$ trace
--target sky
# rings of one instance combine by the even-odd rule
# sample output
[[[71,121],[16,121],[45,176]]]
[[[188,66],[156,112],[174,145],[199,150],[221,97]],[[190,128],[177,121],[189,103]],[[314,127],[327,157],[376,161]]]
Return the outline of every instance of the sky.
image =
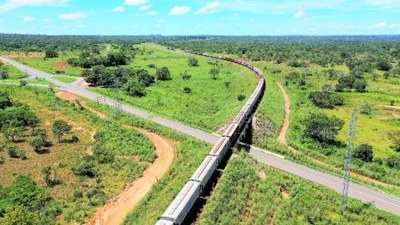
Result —
[[[220,0],[216,1],[200,0],[0,0],[0,33],[42,34],[59,35],[147,35],[151,34],[172,35],[361,35],[384,34],[400,34],[400,0],[280,0]]]

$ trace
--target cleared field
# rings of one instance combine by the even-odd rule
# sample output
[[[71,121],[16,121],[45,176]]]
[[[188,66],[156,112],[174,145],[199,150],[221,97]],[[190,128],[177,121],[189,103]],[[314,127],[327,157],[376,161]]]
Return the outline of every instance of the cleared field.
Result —
[[[120,124],[102,119],[95,114],[74,104],[59,99],[50,90],[30,87],[19,88],[0,85],[0,91],[10,93],[12,100],[27,105],[30,109],[40,120],[40,125],[35,129],[43,129],[48,135],[47,140],[50,144],[43,153],[37,153],[30,144],[30,131],[24,130],[21,141],[14,143],[5,139],[4,135],[0,133],[0,140],[2,144],[0,155],[4,160],[0,167],[0,185],[7,187],[13,183],[18,175],[30,175],[37,184],[45,188],[49,195],[56,203],[54,210],[59,209],[62,216],[58,216],[58,222],[65,224],[74,222],[82,223],[110,198],[118,194],[132,181],[139,177],[142,173],[155,158],[155,151],[153,143],[142,134],[135,130],[124,128]],[[64,120],[72,126],[71,132],[63,137],[63,142],[58,142],[57,138],[52,132],[54,120]],[[10,145],[25,151],[27,159],[10,158],[8,151]],[[43,169],[48,166],[52,167],[51,177],[55,176],[56,184],[51,186],[46,185]],[[99,145],[98,141],[94,140],[96,134],[103,134],[104,145]],[[78,142],[72,142],[73,135],[77,138]]]
[[[341,195],[328,189],[318,186],[272,168],[263,165],[256,162],[245,153],[241,153],[238,155],[234,155],[224,172],[212,195],[205,206],[202,213],[195,224],[304,224],[396,224],[400,223],[400,217],[377,209],[370,205],[351,199],[349,200],[347,209],[343,216],[340,212],[341,200]]]
[[[77,51],[72,52],[68,51],[69,52],[60,52],[58,57],[54,58],[45,58],[42,56],[20,57],[16,57],[15,59],[25,64],[43,71],[52,74],[56,74],[58,70],[59,71],[64,71],[65,75],[72,76],[81,76],[83,69],[78,67],[73,67],[67,64],[66,61],[68,58],[75,57],[80,53]]]
[[[159,68],[164,66],[168,67],[171,73],[172,79],[167,81],[160,81],[148,88],[146,96],[139,98],[131,97],[122,93],[120,96],[123,102],[127,103],[159,115],[177,120],[198,128],[210,131],[215,131],[220,128],[239,111],[245,101],[239,101],[238,96],[242,94],[246,97],[250,96],[255,87],[256,78],[253,73],[249,70],[240,66],[230,63],[218,61],[222,66],[220,73],[214,81],[208,71],[214,67],[208,63],[215,61],[207,58],[190,55],[179,51],[173,51],[161,46],[153,44],[144,44],[136,46],[143,52],[137,55],[129,67],[137,69],[141,68],[148,70],[151,74],[155,74],[155,69],[147,67],[152,64]],[[112,97],[114,96],[112,89],[96,88],[92,88],[93,91]],[[195,67],[188,67],[188,58],[196,58],[199,62],[199,66]],[[183,80],[180,75],[186,71],[192,76],[189,80]],[[185,86],[191,89],[191,93],[184,93]]]

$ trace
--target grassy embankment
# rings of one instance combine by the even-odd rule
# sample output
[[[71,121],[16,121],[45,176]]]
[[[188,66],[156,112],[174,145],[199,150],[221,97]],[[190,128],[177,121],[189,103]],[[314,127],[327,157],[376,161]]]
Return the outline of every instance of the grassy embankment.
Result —
[[[343,215],[340,213],[341,203],[341,195],[329,189],[311,183],[303,180],[297,177],[258,163],[243,153],[234,156],[224,172],[211,197],[208,201],[202,213],[195,224],[313,224],[396,224],[400,223],[400,217],[378,209],[369,204],[365,204],[357,200],[349,199],[348,205],[346,211]],[[285,190],[281,191],[282,186]]]

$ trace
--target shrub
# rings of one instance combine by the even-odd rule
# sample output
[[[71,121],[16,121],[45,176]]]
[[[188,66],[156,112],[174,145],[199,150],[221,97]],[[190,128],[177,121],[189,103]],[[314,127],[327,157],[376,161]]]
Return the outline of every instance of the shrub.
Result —
[[[371,105],[366,102],[364,103],[360,106],[360,113],[367,115],[371,115],[372,113],[372,109]]]
[[[183,90],[184,93],[189,94],[192,92],[190,88],[188,87],[184,87]]]
[[[353,153],[353,156],[356,158],[361,160],[365,162],[371,162],[373,159],[373,150],[372,146],[371,146],[367,144],[363,144],[359,146],[358,146]]]
[[[54,58],[58,57],[58,54],[56,50],[54,49],[47,49],[45,52],[45,58]]]
[[[146,90],[144,85],[136,80],[135,78],[132,78],[128,80],[128,82],[123,85],[123,90],[129,95],[135,97],[141,97],[146,95]]]
[[[158,68],[156,71],[156,76],[157,80],[169,80],[171,79],[171,75],[169,69],[166,67],[161,67],[163,68]]]
[[[0,70],[0,78],[3,79],[7,79],[9,77],[8,72],[4,70]]]
[[[195,58],[189,58],[188,61],[188,65],[192,67],[197,67],[198,65],[198,60]]]
[[[362,93],[367,91],[366,88],[367,88],[367,84],[366,80],[362,79],[357,79],[354,84],[354,87],[357,92],[361,92]]]
[[[59,142],[60,142],[62,136],[68,133],[72,128],[73,127],[66,122],[67,121],[60,120],[56,120],[53,125],[53,130],[52,128],[54,135],[58,136],[57,137]]]
[[[185,69],[184,73],[181,73],[182,80],[188,80],[192,77],[191,76]]]
[[[3,164],[5,160],[3,156],[0,155],[0,164]]]
[[[342,128],[344,124],[344,121],[336,117],[330,117],[325,114],[321,113],[313,113],[308,115],[303,122],[305,126],[304,133],[305,136],[317,141],[322,144],[328,144],[333,142],[336,137],[338,133]]]
[[[236,98],[240,101],[246,100],[245,99],[246,97],[242,94],[241,94]]]
[[[345,75],[341,77],[340,77],[336,86],[336,91],[342,91],[346,89],[353,89],[356,78],[353,76],[349,75]]]
[[[33,147],[34,151],[40,154],[43,153],[42,149],[47,143],[46,139],[45,139],[41,137],[36,137],[38,138],[34,138],[30,143],[31,146]]]
[[[329,92],[325,91],[318,91],[314,92],[309,93],[309,97],[314,104],[318,107],[321,108],[332,109],[337,105],[343,105],[344,100],[343,99],[343,98],[339,96],[335,96],[335,95]]]
[[[80,176],[85,176],[91,178],[97,177],[96,176],[97,174],[95,170],[94,169],[94,163],[89,159],[85,159],[76,166],[72,169],[74,174]]]
[[[379,70],[384,71],[388,71],[392,69],[392,65],[388,62],[383,60],[381,60],[376,64],[376,68]]]
[[[398,155],[395,155],[388,157],[387,161],[387,165],[392,168],[397,169],[399,169],[400,171],[400,154],[396,154]]]
[[[9,107],[13,105],[13,104],[10,98],[8,93],[6,92],[1,92],[0,90],[0,109],[4,109]]]
[[[155,77],[152,75],[146,70],[141,69],[136,71],[135,70],[135,75],[136,75],[139,82],[143,84],[143,85],[147,87],[155,83]]]
[[[20,82],[20,86],[27,86],[28,84],[29,83],[25,80],[21,80]]]
[[[12,147],[9,147],[7,151],[9,156],[11,157],[9,158],[19,158],[18,151],[18,149],[14,146],[10,146]]]

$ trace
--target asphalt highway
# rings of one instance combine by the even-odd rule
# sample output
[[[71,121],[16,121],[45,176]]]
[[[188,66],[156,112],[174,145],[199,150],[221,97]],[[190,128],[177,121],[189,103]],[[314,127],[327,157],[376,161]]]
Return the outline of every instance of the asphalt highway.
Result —
[[[256,147],[250,146],[250,154],[254,156],[260,162],[279,169],[324,186],[341,193],[343,186],[343,181],[341,177],[334,176],[290,161],[276,155],[268,153]],[[102,96],[77,85],[77,81],[69,84],[64,83],[52,77],[51,75],[1,56],[0,60],[12,65],[25,72],[33,78],[43,78],[53,83],[61,88],[70,92],[96,101],[101,100],[102,103],[112,106],[118,104],[116,101]],[[349,189],[349,196],[367,203],[370,203],[381,209],[400,215],[400,198],[395,197],[362,185],[351,182]],[[121,104],[121,110],[172,129],[189,135],[209,143],[215,144],[219,138],[217,135],[208,133],[204,131],[185,125],[184,124],[157,116],[136,108]]]

